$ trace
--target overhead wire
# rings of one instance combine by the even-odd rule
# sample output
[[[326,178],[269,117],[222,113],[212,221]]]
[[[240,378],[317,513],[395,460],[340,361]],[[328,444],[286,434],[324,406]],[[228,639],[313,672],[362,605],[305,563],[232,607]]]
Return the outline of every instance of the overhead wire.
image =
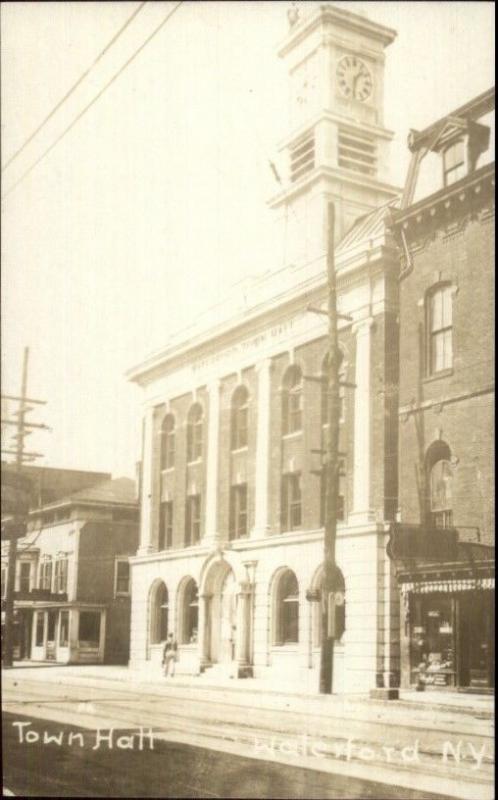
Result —
[[[27,146],[81,84],[93,69],[124,32],[146,4],[147,0],[143,0],[128,18],[90,65],[44,118],[37,127],[24,142],[9,158],[2,167],[2,172],[22,153]]]
[[[120,68],[104,85],[88,104],[79,113],[57,138],[50,144],[36,160],[2,196],[4,198],[11,194],[14,190],[47,156],[100,98],[142,51],[159,32],[183,3],[186,0],[179,0],[171,11],[164,17],[160,23],[133,53]]]

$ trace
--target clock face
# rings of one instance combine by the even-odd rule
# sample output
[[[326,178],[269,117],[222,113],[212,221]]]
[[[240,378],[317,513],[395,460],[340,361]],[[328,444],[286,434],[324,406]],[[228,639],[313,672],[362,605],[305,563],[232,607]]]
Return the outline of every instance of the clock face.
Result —
[[[353,98],[364,102],[371,96],[373,87],[373,81],[371,73],[365,63],[360,59],[353,55],[344,57],[338,62],[337,69],[337,80],[339,88],[342,94],[349,99]]]

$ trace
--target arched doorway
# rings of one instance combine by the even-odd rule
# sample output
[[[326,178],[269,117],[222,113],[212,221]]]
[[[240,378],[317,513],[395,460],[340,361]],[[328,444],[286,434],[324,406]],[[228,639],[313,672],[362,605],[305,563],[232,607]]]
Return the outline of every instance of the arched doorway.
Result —
[[[218,561],[212,565],[207,576],[205,585],[206,589],[205,595],[207,599],[206,610],[206,626],[205,653],[207,661],[212,664],[219,663],[227,664],[233,660],[235,656],[237,601],[237,585],[234,572],[225,561]]]

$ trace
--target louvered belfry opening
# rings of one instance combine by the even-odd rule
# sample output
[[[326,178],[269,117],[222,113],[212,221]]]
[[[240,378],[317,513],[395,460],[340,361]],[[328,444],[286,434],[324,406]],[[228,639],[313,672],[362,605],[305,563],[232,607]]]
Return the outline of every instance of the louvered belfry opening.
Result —
[[[338,166],[366,175],[376,176],[377,168],[377,160],[376,145],[373,139],[362,133],[344,128],[340,128],[338,136]]]

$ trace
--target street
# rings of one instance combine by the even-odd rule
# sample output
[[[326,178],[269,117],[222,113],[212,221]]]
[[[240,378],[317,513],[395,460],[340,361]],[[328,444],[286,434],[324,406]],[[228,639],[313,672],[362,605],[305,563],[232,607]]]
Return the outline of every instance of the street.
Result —
[[[361,780],[236,756],[178,743],[159,740],[147,741],[140,751],[136,731],[121,729],[111,748],[102,739],[100,746],[94,736],[70,740],[70,732],[77,733],[81,728],[5,713],[3,717],[2,734],[4,770],[4,785],[17,796],[88,797],[148,797],[339,798],[399,798],[399,789],[372,781]],[[408,800],[444,800],[442,795],[410,791],[403,796]],[[118,749],[116,741],[128,741],[134,733],[135,745],[134,750]],[[37,731],[41,740],[27,743],[25,736],[28,730],[34,735]],[[43,735],[53,741],[44,744]],[[29,723],[23,727],[14,723]]]
[[[378,727],[350,717],[334,719],[334,704],[329,714],[318,717],[319,707],[313,698],[290,700],[287,695],[270,697],[249,692],[160,683],[140,684],[136,681],[112,680],[97,670],[54,668],[5,670],[3,678],[3,744],[4,788],[22,796],[208,797],[357,798],[405,798],[409,800],[457,797],[489,798],[492,764],[487,756],[478,766],[468,757],[460,764],[443,764],[436,753],[420,752],[415,763],[394,762],[413,735],[406,724],[385,725],[396,709],[385,711]],[[481,739],[476,738],[479,722],[470,717],[465,734],[477,754]],[[390,751],[392,761],[382,757],[381,750]],[[354,741],[351,759],[346,746]],[[432,735],[442,736],[439,727]],[[446,726],[456,725],[452,718]]]

